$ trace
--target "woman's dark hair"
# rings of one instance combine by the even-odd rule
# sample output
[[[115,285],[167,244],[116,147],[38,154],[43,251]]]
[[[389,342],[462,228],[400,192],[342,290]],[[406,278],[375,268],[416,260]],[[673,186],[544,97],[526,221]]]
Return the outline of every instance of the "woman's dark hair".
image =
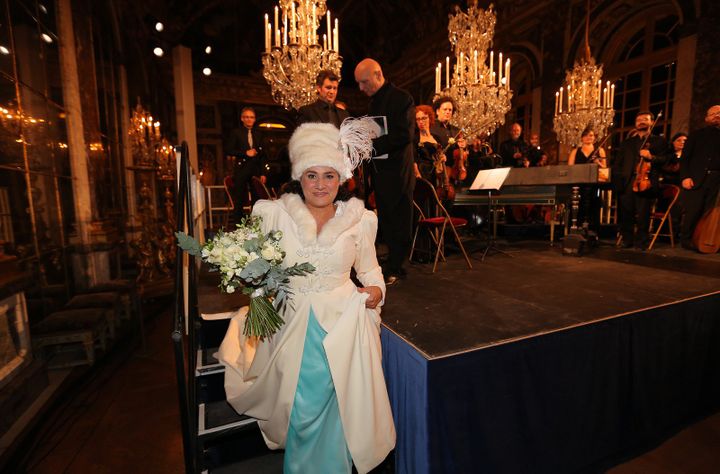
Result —
[[[672,143],[679,138],[685,136],[683,137],[688,137],[688,134],[683,132],[679,132],[673,135],[671,140],[670,143]]]
[[[590,134],[591,132],[594,133],[594,128],[590,125],[589,125],[582,131],[581,136],[582,137],[584,137]]]
[[[291,193],[299,195],[303,200],[305,199],[300,181],[298,180],[291,180],[283,185],[281,188],[281,194]],[[339,186],[338,192],[334,201],[347,201],[355,195],[347,188],[347,181]]]
[[[433,110],[437,113],[437,112],[444,103],[451,103],[453,107],[453,116],[458,112],[458,107],[455,101],[452,97],[448,96],[441,96],[434,100],[432,106]]]

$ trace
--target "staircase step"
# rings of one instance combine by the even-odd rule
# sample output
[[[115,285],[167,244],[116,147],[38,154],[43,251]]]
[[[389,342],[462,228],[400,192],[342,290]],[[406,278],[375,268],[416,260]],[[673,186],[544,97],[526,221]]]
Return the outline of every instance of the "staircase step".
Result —
[[[249,474],[277,474],[283,472],[284,451],[272,451],[265,454],[248,459],[225,465],[206,471],[212,474],[229,474],[241,472]]]
[[[239,415],[225,400],[206,403],[201,403],[198,408],[198,436],[201,438],[222,434],[255,424],[256,420],[245,415]]]
[[[202,460],[202,466],[207,472],[215,474],[230,473],[257,474],[278,474],[282,473],[284,450],[269,450],[258,427],[256,423],[244,429],[229,433],[224,436],[218,437],[203,443]]]
[[[217,347],[210,348],[199,348],[197,351],[195,376],[199,377],[220,372],[224,372],[225,368],[217,359],[214,354],[220,349]]]

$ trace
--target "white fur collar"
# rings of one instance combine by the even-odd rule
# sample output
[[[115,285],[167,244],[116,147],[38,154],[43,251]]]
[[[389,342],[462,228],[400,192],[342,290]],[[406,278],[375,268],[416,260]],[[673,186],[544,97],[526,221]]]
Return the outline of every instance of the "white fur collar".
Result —
[[[298,230],[298,238],[303,246],[311,246],[315,244],[325,247],[331,246],[337,239],[341,233],[359,222],[365,210],[364,202],[356,198],[352,198],[346,202],[338,201],[335,215],[324,225],[319,236],[317,234],[317,226],[314,218],[299,195],[291,193],[286,193],[279,198],[288,213],[297,226]]]

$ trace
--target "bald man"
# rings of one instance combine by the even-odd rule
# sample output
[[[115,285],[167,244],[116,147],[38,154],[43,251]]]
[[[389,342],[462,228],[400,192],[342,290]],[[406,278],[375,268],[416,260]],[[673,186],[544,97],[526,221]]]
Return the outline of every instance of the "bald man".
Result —
[[[706,126],[690,134],[685,144],[680,161],[680,177],[683,190],[681,196],[685,211],[681,234],[681,240],[682,246],[689,249],[693,248],[692,237],[696,224],[705,211],[714,205],[720,186],[720,105],[714,105],[708,109],[705,119]]]
[[[375,156],[381,157],[387,154],[387,159],[375,159],[365,168],[369,168],[377,206],[380,234],[389,249],[389,255],[383,269],[387,285],[392,285],[405,276],[404,264],[409,254],[412,237],[412,224],[413,212],[412,199],[415,182],[412,145],[414,138],[414,102],[410,94],[385,80],[381,67],[374,59],[366,58],[359,63],[355,70],[355,78],[362,92],[371,98],[369,108],[369,116],[383,116],[387,118],[388,133],[373,140]]]

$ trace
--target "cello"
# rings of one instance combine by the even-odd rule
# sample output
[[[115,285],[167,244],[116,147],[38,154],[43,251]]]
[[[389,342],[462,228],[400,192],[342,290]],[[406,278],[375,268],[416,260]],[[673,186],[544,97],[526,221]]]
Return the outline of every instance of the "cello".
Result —
[[[704,213],[698,222],[693,233],[693,243],[699,252],[706,254],[717,253],[720,248],[720,193],[718,193],[714,206]]]
[[[652,159],[647,159],[641,156],[635,168],[635,177],[633,181],[632,188],[633,192],[638,193],[642,193],[649,190],[652,186],[650,175],[652,164]],[[640,150],[649,149],[649,139],[655,126],[662,115],[662,110],[657,116],[650,126],[640,146]]]

